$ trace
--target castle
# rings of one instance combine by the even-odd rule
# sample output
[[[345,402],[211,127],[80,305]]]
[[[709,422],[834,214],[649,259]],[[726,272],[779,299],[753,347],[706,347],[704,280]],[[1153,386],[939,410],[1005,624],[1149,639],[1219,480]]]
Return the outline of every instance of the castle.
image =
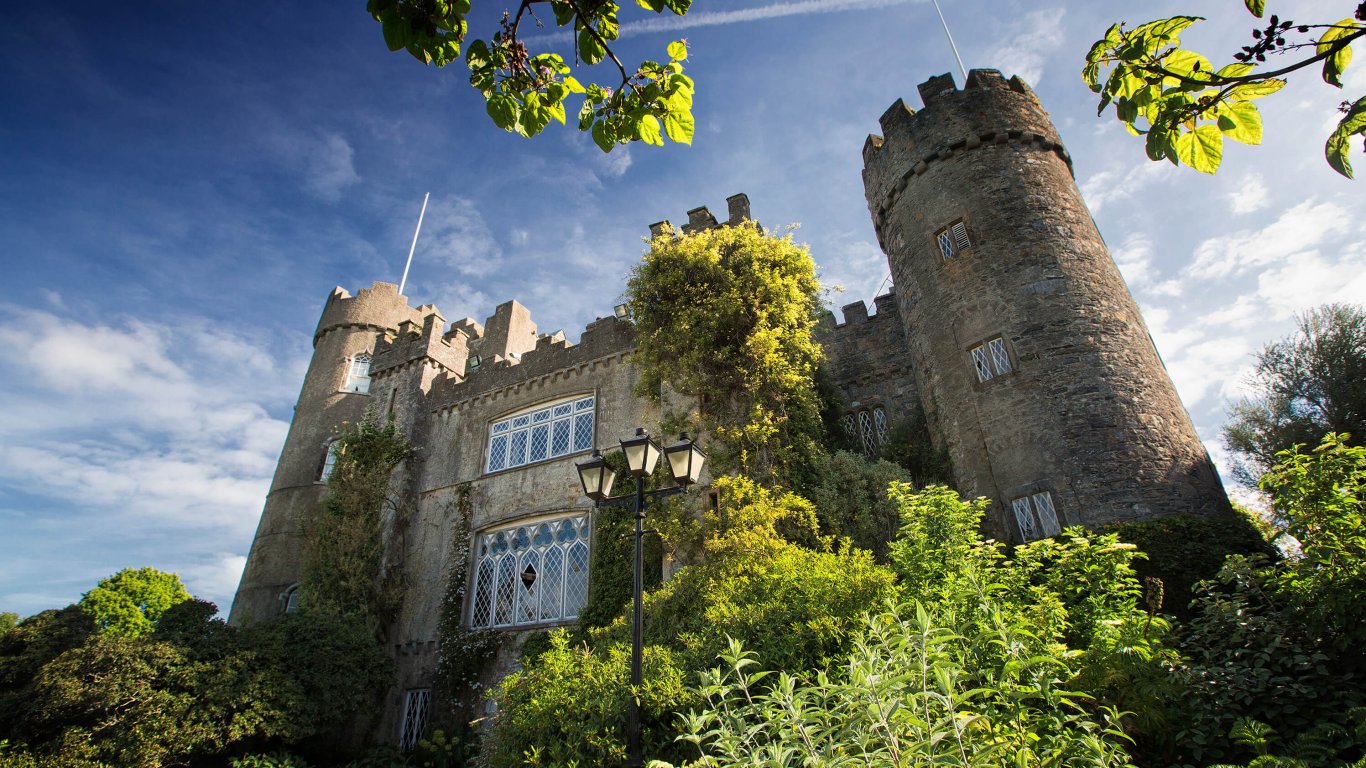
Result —
[[[881,136],[870,136],[863,149],[865,190],[874,228],[891,267],[894,291],[877,298],[872,314],[861,302],[843,307],[843,322],[826,321],[821,337],[833,377],[847,398],[846,430],[871,455],[890,426],[923,408],[932,436],[949,454],[959,492],[992,499],[991,534],[1017,542],[1054,534],[1062,528],[1185,513],[1225,514],[1229,507],[1222,486],[1074,182],[1070,158],[1045,111],[1025,83],[992,70],[973,70],[961,91],[947,74],[918,86],[925,107],[917,113],[898,100],[881,118]],[[470,318],[449,325],[434,305],[412,308],[392,284],[377,283],[353,296],[338,287],[328,298],[314,336],[314,352],[230,617],[237,624],[292,610],[300,565],[301,522],[322,497],[338,426],[370,412],[392,419],[420,452],[400,473],[415,508],[388,532],[388,560],[402,564],[409,586],[391,636],[398,670],[380,733],[405,745],[421,734],[435,668],[438,618],[451,558],[470,556],[464,620],[470,627],[507,629],[509,641],[497,664],[513,664],[518,633],[573,622],[587,597],[594,514],[579,485],[573,462],[659,419],[651,406],[633,396],[632,325],[613,316],[591,322],[574,345],[561,334],[539,335],[527,309],[513,300],[499,306],[482,326]],[[748,220],[748,198],[730,197],[725,223],[703,207],[689,212],[685,232]],[[450,551],[462,525],[472,532],[468,553]],[[468,520],[457,520],[461,489],[469,491]]]

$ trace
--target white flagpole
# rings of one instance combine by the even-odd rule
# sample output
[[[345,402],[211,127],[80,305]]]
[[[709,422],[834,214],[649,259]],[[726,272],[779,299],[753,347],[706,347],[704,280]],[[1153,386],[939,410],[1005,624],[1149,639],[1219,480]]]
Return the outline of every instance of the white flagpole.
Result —
[[[412,242],[398,290],[398,294],[402,295],[405,287],[415,248],[430,194],[430,191],[424,195],[424,200],[417,225],[414,234]]]
[[[968,75],[967,71],[960,56],[950,32],[944,16],[937,0],[932,0],[934,6],[941,22],[947,38],[964,79],[965,85]]]

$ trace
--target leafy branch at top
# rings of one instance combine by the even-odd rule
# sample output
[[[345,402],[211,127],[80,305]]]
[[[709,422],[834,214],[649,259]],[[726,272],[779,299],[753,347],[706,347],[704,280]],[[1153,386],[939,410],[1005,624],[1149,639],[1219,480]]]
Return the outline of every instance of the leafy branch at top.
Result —
[[[421,62],[441,67],[459,60],[463,49],[471,85],[485,97],[489,116],[500,128],[528,137],[538,135],[552,120],[566,124],[566,99],[573,93],[584,97],[576,119],[579,129],[589,133],[603,152],[634,140],[662,147],[665,139],[690,145],[695,130],[692,110],[694,83],[682,70],[688,53],[685,41],[672,41],[666,48],[667,64],[646,60],[630,70],[611,49],[620,32],[619,5],[611,0],[521,0],[515,12],[505,11],[492,38],[467,40],[472,0],[368,0],[367,10],[382,26],[386,43],[391,51],[406,50]],[[557,53],[531,51],[521,36],[522,24],[528,15],[541,27],[535,5],[548,5],[556,26],[573,30],[574,67]],[[609,61],[618,79],[613,85],[581,81],[573,75],[576,66],[591,67]],[[638,7],[659,14],[666,10],[683,17],[693,0],[634,0]]]
[[[1324,81],[1342,88],[1342,75],[1352,59],[1352,43],[1366,35],[1366,4],[1357,6],[1354,16],[1329,24],[1300,24],[1271,15],[1265,27],[1252,29],[1252,42],[1233,55],[1233,61],[1217,69],[1204,55],[1181,48],[1179,35],[1202,17],[1174,16],[1127,29],[1123,22],[1113,25],[1088,53],[1082,76],[1094,93],[1100,94],[1098,114],[1113,105],[1116,116],[1133,135],[1145,135],[1148,158],[1186,164],[1204,173],[1214,173],[1222,162],[1224,138],[1255,145],[1262,141],[1262,119],[1254,100],[1276,93],[1288,83],[1283,76],[1321,63]],[[1348,157],[1353,136],[1366,136],[1366,96],[1340,106],[1343,116],[1324,147],[1327,161],[1338,173],[1352,179],[1353,171]],[[1279,70],[1259,71],[1269,56],[1301,55]],[[1244,0],[1249,11],[1260,18],[1265,10],[1263,0]]]

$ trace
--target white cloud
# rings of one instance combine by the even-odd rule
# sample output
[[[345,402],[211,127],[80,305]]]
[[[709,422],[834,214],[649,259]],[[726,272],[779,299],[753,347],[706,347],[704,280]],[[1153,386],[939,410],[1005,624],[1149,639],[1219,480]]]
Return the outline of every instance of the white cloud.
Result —
[[[8,394],[0,403],[0,490],[33,500],[23,514],[24,527],[43,530],[44,540],[103,564],[112,555],[148,559],[126,565],[165,567],[164,560],[195,561],[196,548],[208,545],[219,560],[245,555],[223,551],[224,546],[250,541],[288,425],[272,416],[266,406],[284,411],[296,393],[303,360],[286,360],[280,349],[260,340],[234,335],[196,317],[161,323],[121,319],[79,324],[53,312],[0,305],[0,345],[8,351],[2,363]],[[51,552],[25,551],[6,555],[16,573],[33,571],[33,560],[50,559]],[[208,586],[197,587],[219,603],[231,599],[232,589],[222,590],[223,579],[194,576]],[[125,551],[104,552],[112,538],[139,542]]]
[[[1344,209],[1333,203],[1321,203],[1311,199],[1286,210],[1275,221],[1259,230],[1245,230],[1203,241],[1196,249],[1193,263],[1184,271],[1187,276],[1200,280],[1209,280],[1244,274],[1258,267],[1285,262],[1295,255],[1309,252],[1347,233],[1351,227],[1351,220]]]
[[[191,594],[202,599],[208,599],[218,603],[221,613],[226,615],[229,604],[221,601],[220,595],[230,597],[235,594],[247,559],[245,555],[226,552],[216,552],[203,561],[181,566],[176,569]]]
[[[1156,277],[1152,262],[1154,250],[1152,239],[1144,232],[1130,233],[1121,244],[1112,251],[1112,255],[1126,282],[1133,291],[1151,285]]]
[[[429,207],[418,247],[426,261],[434,260],[451,268],[464,277],[483,277],[494,273],[502,266],[503,250],[474,201],[467,198],[454,197],[434,200]]]
[[[1176,168],[1165,162],[1159,163],[1144,161],[1124,169],[1114,168],[1094,173],[1081,184],[1082,195],[1092,213],[1098,213],[1104,208],[1114,203],[1132,198],[1140,191],[1152,185],[1169,181],[1176,175]]]
[[[1065,40],[1062,27],[1063,7],[1032,11],[1011,27],[1008,42],[995,48],[985,59],[991,66],[999,69],[1007,75],[1015,74],[1032,85],[1037,85],[1042,81],[1045,61],[1049,54],[1060,47]]]
[[[1263,178],[1259,173],[1252,172],[1244,175],[1237,184],[1237,188],[1227,195],[1231,211],[1235,214],[1239,215],[1251,213],[1264,209],[1269,205],[1268,189],[1265,184]]]
[[[1327,303],[1342,302],[1360,303],[1366,294],[1366,251],[1358,244],[1356,248],[1347,250],[1336,260],[1331,260],[1315,252],[1295,254],[1286,258],[1284,263],[1258,275],[1258,295],[1264,299],[1275,312],[1287,316]]]
[[[334,133],[324,133],[301,142],[299,149],[305,188],[324,201],[337,202],[345,190],[361,180],[353,165],[354,150],[346,138]]]

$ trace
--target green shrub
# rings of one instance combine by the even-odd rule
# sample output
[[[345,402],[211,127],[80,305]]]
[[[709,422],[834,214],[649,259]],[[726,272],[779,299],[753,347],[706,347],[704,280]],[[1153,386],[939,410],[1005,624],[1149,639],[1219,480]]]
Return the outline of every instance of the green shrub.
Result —
[[[1133,564],[1139,579],[1156,578],[1161,580],[1163,593],[1161,610],[1183,619],[1191,618],[1190,606],[1196,583],[1215,577],[1228,555],[1278,557],[1278,553],[1249,516],[1255,513],[1245,512],[1232,517],[1212,517],[1201,515],[1180,515],[1151,520],[1120,523],[1109,526],[1105,531],[1117,534],[1121,540],[1134,544],[1148,557]]]
[[[831,671],[804,676],[755,670],[769,665],[734,642],[722,656],[723,666],[705,674],[697,691],[703,705],[682,718],[684,738],[698,750],[701,764],[718,768],[854,765],[870,768],[917,765],[1006,766],[1042,765],[1129,766],[1118,732],[1105,717],[1091,718],[1081,707],[1083,697],[1067,692],[1059,683],[1070,675],[1066,655],[1038,653],[1028,627],[1010,624],[1000,615],[980,629],[939,624],[940,616],[918,605],[871,616],[849,655]],[[979,660],[998,655],[997,649],[1005,649],[1000,663],[984,667]]]
[[[483,743],[483,761],[491,768],[512,768],[516,766],[602,766],[620,764],[626,755],[624,727],[629,685],[629,647],[617,645],[595,652],[583,645],[572,645],[567,631],[552,632],[548,649],[522,670],[506,678],[494,694],[499,710]],[[671,721],[674,712],[692,701],[683,684],[684,674],[669,650],[648,645],[643,656],[643,689],[639,691],[643,745],[647,754],[669,756],[677,753]]]

